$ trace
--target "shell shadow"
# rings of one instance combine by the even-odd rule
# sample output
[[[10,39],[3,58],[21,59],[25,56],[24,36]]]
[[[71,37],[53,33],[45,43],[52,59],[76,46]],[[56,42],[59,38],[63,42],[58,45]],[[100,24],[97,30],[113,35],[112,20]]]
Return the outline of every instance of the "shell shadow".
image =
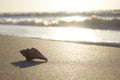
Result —
[[[15,67],[24,68],[30,67],[41,64],[46,63],[45,61],[30,61],[26,60],[24,61],[20,61],[12,62],[11,64],[15,66]]]

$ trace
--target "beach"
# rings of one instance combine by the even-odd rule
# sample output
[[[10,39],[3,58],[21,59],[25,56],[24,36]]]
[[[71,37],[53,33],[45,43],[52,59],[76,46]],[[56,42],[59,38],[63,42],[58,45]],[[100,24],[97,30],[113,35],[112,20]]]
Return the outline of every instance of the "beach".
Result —
[[[0,67],[0,80],[119,80],[120,78],[120,47],[105,46],[99,45],[91,45],[75,43],[65,42],[45,40],[41,39],[17,37],[9,36],[4,36],[0,35],[0,62],[1,60]],[[44,63],[40,60],[29,61],[25,61],[25,58],[20,54],[20,50],[28,48],[32,48],[33,47],[37,49],[44,55],[48,58],[48,62],[46,63]]]

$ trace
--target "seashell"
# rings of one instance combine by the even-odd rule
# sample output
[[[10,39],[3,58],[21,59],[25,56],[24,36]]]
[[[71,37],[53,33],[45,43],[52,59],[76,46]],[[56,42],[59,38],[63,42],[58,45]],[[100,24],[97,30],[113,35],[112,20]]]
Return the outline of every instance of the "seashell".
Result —
[[[48,60],[44,55],[35,48],[27,49],[29,48],[22,50],[20,50],[20,53],[28,60],[37,59],[41,59],[46,61],[47,63]]]

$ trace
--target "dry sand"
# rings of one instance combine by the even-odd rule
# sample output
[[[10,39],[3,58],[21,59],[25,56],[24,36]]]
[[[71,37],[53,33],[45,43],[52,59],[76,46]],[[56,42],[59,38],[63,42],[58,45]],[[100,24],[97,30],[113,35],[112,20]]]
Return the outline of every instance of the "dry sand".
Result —
[[[0,62],[1,60],[0,67],[0,80],[120,80],[120,47],[102,46],[94,45],[90,45],[71,43],[55,41],[51,41],[38,39],[24,38],[16,37],[4,36],[0,36]],[[46,63],[42,63],[41,60],[36,60],[29,62],[24,60],[26,59],[21,55],[19,51],[22,49],[31,48],[31,47],[35,47],[36,48],[48,58],[48,62]]]

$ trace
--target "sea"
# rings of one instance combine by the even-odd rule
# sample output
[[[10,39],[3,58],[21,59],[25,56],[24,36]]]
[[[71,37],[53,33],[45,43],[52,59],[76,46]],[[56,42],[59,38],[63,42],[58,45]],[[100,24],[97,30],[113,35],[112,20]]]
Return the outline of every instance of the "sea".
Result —
[[[107,46],[120,47],[120,10],[106,10],[104,11],[100,11],[82,12],[43,12],[39,13],[37,12],[21,13],[0,13],[0,35],[5,35],[23,37],[36,38],[43,39],[52,40],[69,42],[78,43],[88,44],[99,45]]]

